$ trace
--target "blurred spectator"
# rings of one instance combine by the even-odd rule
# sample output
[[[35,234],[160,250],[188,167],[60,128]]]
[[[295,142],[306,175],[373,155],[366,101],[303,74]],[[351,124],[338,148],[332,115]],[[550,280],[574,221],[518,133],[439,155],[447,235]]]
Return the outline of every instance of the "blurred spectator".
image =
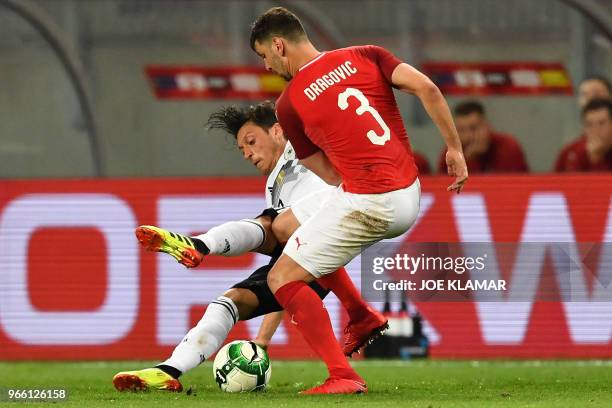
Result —
[[[609,80],[603,77],[597,76],[592,76],[582,81],[579,86],[578,103],[581,110],[587,105],[587,103],[593,99],[603,99],[612,97],[612,86]]]
[[[587,136],[584,130],[581,135],[562,149],[556,160],[554,170],[558,172],[569,171],[594,171],[607,170],[598,168],[604,166],[603,162],[595,162],[597,153],[589,154],[587,150]],[[578,90],[578,104],[583,113],[582,114],[583,124],[586,128],[584,109],[591,100],[596,99],[608,99],[612,98],[612,85],[608,79],[600,76],[592,76],[583,80],[580,84]],[[590,150],[597,150],[599,145],[596,141],[588,144]]]
[[[560,172],[591,171],[612,171],[612,102],[609,97],[604,99],[593,99],[582,109],[582,115],[584,134],[576,140],[565,146],[560,153],[556,161],[555,167],[555,171]]]
[[[418,169],[419,175],[427,175],[431,174],[431,170],[430,167],[428,160],[421,154],[413,150],[413,154],[415,162],[416,165]]]
[[[528,168],[522,148],[512,136],[496,132],[491,127],[486,117],[485,110],[482,104],[476,101],[465,101],[456,106],[454,110],[457,129],[462,143],[464,154],[468,168],[469,174],[486,173],[517,172],[527,172]],[[438,170],[442,174],[446,174],[447,170],[445,159],[446,150],[443,150],[440,156]]]

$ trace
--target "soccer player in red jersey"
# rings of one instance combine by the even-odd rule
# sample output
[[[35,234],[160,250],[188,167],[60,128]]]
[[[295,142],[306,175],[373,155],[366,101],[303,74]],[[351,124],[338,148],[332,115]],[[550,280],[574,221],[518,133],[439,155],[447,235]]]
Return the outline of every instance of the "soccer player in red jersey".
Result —
[[[448,190],[460,192],[467,178],[467,170],[460,142],[447,103],[439,90],[430,79],[383,48],[371,45],[319,52],[309,40],[298,18],[283,7],[274,7],[262,15],[252,24],[250,46],[264,61],[266,68],[291,81],[277,102],[277,116],[301,163],[330,184],[338,186],[332,194],[308,196],[280,215],[273,224],[273,231],[283,234],[275,225],[294,226],[288,230],[291,234],[283,253],[268,275],[268,285],[308,343],[328,366],[329,376],[325,383],[304,392],[308,394],[358,393],[368,391],[365,382],[350,366],[334,336],[329,318],[319,297],[307,286],[307,282],[331,273],[358,255],[363,247],[404,233],[414,223],[419,211],[420,187],[412,152],[393,93],[393,87],[417,95],[443,136],[448,149],[446,156],[449,175],[457,177]]]

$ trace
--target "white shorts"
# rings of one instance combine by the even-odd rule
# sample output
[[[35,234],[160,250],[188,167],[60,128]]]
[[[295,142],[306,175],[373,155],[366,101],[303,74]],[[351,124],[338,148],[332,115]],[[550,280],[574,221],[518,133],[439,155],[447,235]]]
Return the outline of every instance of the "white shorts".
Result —
[[[340,187],[330,190],[322,190],[307,196],[293,205],[291,209],[301,225],[290,238],[283,251],[297,263],[317,278],[330,273],[347,264],[366,247],[383,239],[392,238],[404,233],[412,226],[418,216],[420,201],[420,184],[418,178],[413,184],[403,189],[380,194],[355,194],[346,192]]]
[[[329,186],[329,188],[325,188],[314,192],[305,196],[289,207],[301,225],[302,225],[317,212],[326,205],[327,201],[331,199],[331,197],[335,195],[338,187]]]

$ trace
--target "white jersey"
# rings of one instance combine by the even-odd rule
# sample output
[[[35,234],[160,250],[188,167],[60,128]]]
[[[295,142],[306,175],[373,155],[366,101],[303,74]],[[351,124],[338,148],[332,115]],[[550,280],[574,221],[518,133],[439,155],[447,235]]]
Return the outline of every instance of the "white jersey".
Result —
[[[314,192],[324,189],[332,189],[332,187],[302,165],[299,164],[293,148],[289,142],[287,142],[284,151],[269,176],[266,183],[266,203],[268,208],[272,208],[279,209],[285,207],[289,207],[302,198]]]

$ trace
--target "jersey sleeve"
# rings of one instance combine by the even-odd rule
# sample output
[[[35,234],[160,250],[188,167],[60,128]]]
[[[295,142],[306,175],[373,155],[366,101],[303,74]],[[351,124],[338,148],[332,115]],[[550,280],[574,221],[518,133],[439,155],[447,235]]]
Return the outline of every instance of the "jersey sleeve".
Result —
[[[306,135],[302,121],[292,105],[289,98],[287,89],[279,98],[276,105],[276,115],[285,135],[290,142],[294,149],[298,159],[302,159],[306,158],[320,150]]]
[[[397,66],[403,62],[403,61],[387,50],[379,46],[371,45],[367,45],[362,47],[365,53],[368,58],[376,63],[385,77],[389,83],[392,83],[391,77],[393,72]]]

